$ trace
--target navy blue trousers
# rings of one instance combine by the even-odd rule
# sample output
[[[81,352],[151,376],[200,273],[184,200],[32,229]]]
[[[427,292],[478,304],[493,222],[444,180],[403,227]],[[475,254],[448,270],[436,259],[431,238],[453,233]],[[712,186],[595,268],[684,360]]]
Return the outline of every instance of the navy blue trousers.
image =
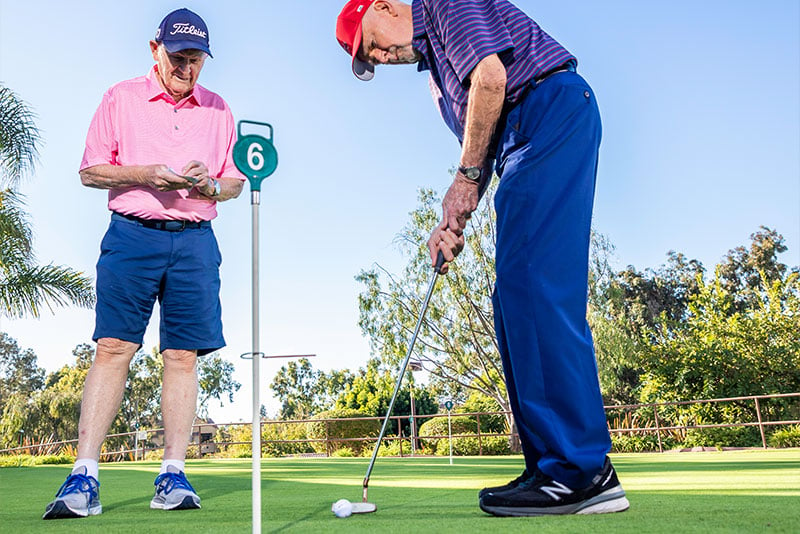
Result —
[[[601,468],[611,445],[600,392],[591,333],[586,318],[590,230],[601,130],[599,113],[591,87],[578,74],[566,72],[553,75],[529,91],[525,100],[509,113],[498,144],[497,171],[501,178],[494,201],[497,215],[496,282],[493,298],[495,325],[511,404],[529,473],[537,469],[572,488],[586,487]]]

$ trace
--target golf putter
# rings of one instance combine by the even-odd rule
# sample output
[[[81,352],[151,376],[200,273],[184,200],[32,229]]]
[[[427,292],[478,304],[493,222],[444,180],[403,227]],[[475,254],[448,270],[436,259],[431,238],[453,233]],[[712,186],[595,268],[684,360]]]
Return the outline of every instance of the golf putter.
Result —
[[[374,466],[381,443],[386,431],[391,414],[402,383],[403,378],[407,369],[413,349],[419,332],[440,271],[445,261],[442,252],[439,251],[437,259],[419,315],[414,332],[410,341],[406,356],[397,379],[393,395],[387,410],[378,439],[371,458],[363,483],[363,493],[362,502],[356,502],[352,503],[353,508],[351,513],[356,514],[372,513],[376,511],[376,504],[368,502],[368,485],[371,473]]]

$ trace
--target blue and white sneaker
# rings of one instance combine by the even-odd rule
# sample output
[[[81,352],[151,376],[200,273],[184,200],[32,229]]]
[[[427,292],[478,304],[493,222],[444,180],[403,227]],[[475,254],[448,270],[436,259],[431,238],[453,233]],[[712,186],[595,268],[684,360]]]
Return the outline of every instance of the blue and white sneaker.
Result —
[[[200,509],[200,499],[191,485],[186,478],[183,472],[172,466],[168,466],[166,472],[159,475],[155,480],[154,485],[156,486],[155,495],[151,501],[150,506],[151,509],[175,510],[192,509]]]
[[[93,477],[88,475],[85,466],[82,473],[74,471],[68,476],[56,494],[56,499],[47,505],[43,519],[77,518],[102,514],[102,508],[99,498],[99,482]]]

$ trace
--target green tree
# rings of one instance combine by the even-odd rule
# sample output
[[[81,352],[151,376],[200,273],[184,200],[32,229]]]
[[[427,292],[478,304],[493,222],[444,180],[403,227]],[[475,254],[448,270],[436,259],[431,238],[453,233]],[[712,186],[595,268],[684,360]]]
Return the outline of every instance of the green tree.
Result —
[[[784,280],[789,270],[787,265],[778,260],[778,255],[787,251],[784,238],[778,232],[762,225],[759,230],[751,235],[749,249],[743,245],[729,251],[718,268],[721,281],[724,287],[733,297],[734,302],[733,311],[741,311],[747,308],[757,307],[759,302],[764,298],[763,291],[775,281]]]
[[[301,358],[296,361],[290,361],[278,371],[272,381],[270,387],[281,402],[279,418],[284,419],[304,419],[332,408],[337,398],[346,387],[353,382],[354,376],[349,370],[333,370],[327,373],[319,370],[314,370],[308,358]]]
[[[642,395],[644,402],[732,397],[797,392],[800,388],[800,276],[793,272],[781,280],[767,281],[765,277],[753,295],[763,295],[752,308],[736,311],[736,296],[728,290],[718,268],[715,278],[707,283],[701,280],[699,293],[691,299],[685,328],[670,332],[666,329],[655,329],[657,337],[650,348]],[[703,405],[676,411],[696,417],[699,422],[724,423],[756,419],[752,402],[745,403]],[[781,413],[762,414],[768,418],[786,416]],[[776,405],[779,410],[787,407]]]
[[[198,366],[200,395],[199,400],[199,414],[205,418],[208,414],[208,403],[215,398],[223,406],[224,402],[223,398],[227,396],[228,402],[233,402],[234,395],[242,385],[233,379],[234,365],[223,358],[217,353],[200,357]]]
[[[31,349],[21,350],[16,340],[6,334],[0,332],[0,413],[2,413],[6,398],[18,393],[29,397],[44,387],[45,370],[38,366],[37,356]]]
[[[48,440],[68,440],[77,438],[80,413],[80,406],[86,376],[94,358],[95,350],[94,345],[80,344],[73,351],[74,363],[49,374],[44,381],[43,388],[30,394],[15,393],[9,396],[0,414],[0,445],[10,446],[16,444],[21,430],[33,442]],[[161,425],[161,399],[163,368],[163,359],[155,347],[150,353],[140,350],[135,354],[131,364],[119,413],[112,423],[109,434],[130,432],[138,428],[155,428]],[[199,362],[199,397],[198,408],[202,414],[210,399],[222,400],[227,395],[229,399],[240,386],[232,377],[233,366],[218,356],[214,355]],[[129,444],[128,438],[115,438],[106,442],[106,447],[112,450]]]
[[[377,358],[371,358],[367,363],[366,369],[360,369],[357,375],[336,401],[336,408],[355,410],[370,416],[385,417],[396,383],[396,376],[389,370],[385,368]],[[418,387],[413,383],[413,376],[409,370],[395,403],[392,415],[411,415],[411,392],[413,388],[415,411],[416,416],[423,416],[437,413],[438,405],[433,396],[426,389]],[[405,436],[410,436],[410,422],[404,419],[401,424]],[[393,432],[397,432],[397,424],[393,421],[388,428]]]
[[[418,337],[413,356],[431,376],[432,386],[439,395],[463,400],[474,390],[496,400],[505,411],[509,406],[494,329],[491,299],[494,283],[494,260],[495,240],[493,198],[498,182],[495,178],[487,190],[486,196],[468,223],[465,248],[446,276],[440,278]],[[408,342],[418,317],[422,298],[431,274],[430,258],[425,244],[432,228],[438,223],[439,198],[432,190],[422,190],[419,195],[419,205],[410,215],[410,220],[397,239],[397,244],[408,261],[402,275],[394,275],[379,266],[361,272],[356,279],[365,286],[359,297],[360,327],[370,340],[372,352],[388,365],[397,365],[406,354]],[[515,428],[509,415],[508,428]]]

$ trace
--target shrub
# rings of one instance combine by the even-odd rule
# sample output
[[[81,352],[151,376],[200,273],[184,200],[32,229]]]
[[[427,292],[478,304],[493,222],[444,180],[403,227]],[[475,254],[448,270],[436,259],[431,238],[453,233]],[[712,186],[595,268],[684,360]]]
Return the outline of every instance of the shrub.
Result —
[[[0,456],[0,467],[26,467],[38,465],[52,465],[71,464],[75,461],[74,457],[62,454],[56,455],[33,456],[25,454],[26,455],[18,455]]]
[[[457,411],[463,413],[486,412],[497,412],[503,410],[495,399],[478,392],[473,392],[462,406]],[[480,429],[481,433],[503,433],[506,429],[506,418],[501,414],[495,414],[491,415],[480,415]],[[473,416],[476,420],[478,416]]]
[[[60,454],[58,455],[50,455],[39,457],[35,460],[36,465],[58,465],[71,464],[75,462],[75,457],[70,455],[64,454]]]
[[[150,450],[145,453],[144,458],[145,461],[163,461],[163,449],[159,448],[160,449]]]
[[[378,456],[392,456],[397,457],[401,456],[401,445],[402,447],[402,456],[409,456],[411,453],[411,439],[401,439],[386,440],[385,437],[378,452]],[[365,455],[371,456],[371,454],[374,448],[374,441],[369,448],[364,448]]]
[[[483,455],[508,455],[512,453],[509,438],[502,436],[491,436],[482,438]]]
[[[454,437],[452,440],[453,448],[453,455],[458,456],[474,456],[479,454],[479,450],[478,439],[475,437],[464,437],[458,438]],[[436,451],[437,455],[449,455],[450,450],[449,439],[442,439],[438,442]]]
[[[420,442],[424,448],[429,448],[437,450],[437,455],[441,442],[447,443],[448,429],[448,417],[438,417],[429,420],[420,426],[419,431]],[[477,423],[473,417],[465,416],[451,416],[452,432],[453,436],[464,434],[477,434]],[[421,439],[429,436],[446,436],[443,438],[437,438]],[[454,439],[454,452],[455,450],[455,438]],[[468,439],[466,438],[457,438],[460,439]],[[477,442],[477,438],[473,438]],[[449,444],[447,446],[449,451]]]
[[[713,428],[691,429],[687,430],[683,443],[683,447],[715,447],[719,449],[723,447],[755,447],[762,446],[760,433],[757,427],[722,427],[720,428]]]
[[[220,445],[218,451],[214,456],[222,458],[251,458],[252,429],[251,425],[245,424],[219,427],[214,440],[219,443],[236,443],[229,445]]]
[[[30,455],[9,455],[7,456],[0,456],[0,467],[28,467],[34,465],[33,457]]]
[[[361,455],[366,443],[362,441],[334,441],[339,440],[365,438],[377,436],[380,430],[380,421],[373,419],[349,419],[350,418],[363,418],[368,417],[362,412],[357,410],[345,408],[339,408],[323,412],[314,417],[315,421],[307,422],[306,432],[309,439],[319,440],[310,443],[315,452],[331,454],[337,450],[346,447],[351,449],[355,455]],[[334,419],[347,419],[349,420],[338,421]]]
[[[347,447],[343,447],[334,451],[331,455],[333,457],[354,457],[356,456],[351,448]]]
[[[800,447],[800,425],[795,425],[777,430],[770,436],[768,442],[771,447],[778,448]]]
[[[453,456],[476,456],[480,454],[487,455],[502,455],[511,453],[510,446],[508,438],[500,436],[488,436],[481,437],[480,444],[477,437],[454,437],[452,441],[453,443]],[[450,444],[449,439],[445,438],[439,440],[435,452],[437,455],[448,456],[450,453]]]
[[[262,426],[262,451],[265,456],[278,457],[315,452],[311,442],[299,441],[307,439],[307,429],[306,424],[294,423],[270,423]]]
[[[659,451],[658,436],[654,433],[643,434],[611,433],[612,451],[620,453],[643,452],[655,452]],[[666,450],[674,448],[677,443],[671,438],[662,436],[662,447]]]

